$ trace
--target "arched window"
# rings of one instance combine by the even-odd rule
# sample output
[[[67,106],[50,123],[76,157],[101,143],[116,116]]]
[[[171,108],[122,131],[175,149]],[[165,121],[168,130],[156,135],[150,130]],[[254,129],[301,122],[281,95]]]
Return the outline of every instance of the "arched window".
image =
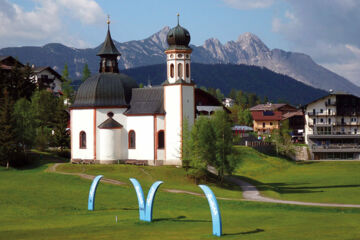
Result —
[[[132,130],[129,132],[128,139],[128,148],[131,149],[135,149],[136,147],[136,135],[134,130]]]
[[[170,67],[170,77],[173,78],[174,76],[174,64],[171,64]]]
[[[182,65],[180,62],[178,65],[178,76],[179,78],[183,78],[183,72]]]
[[[162,130],[161,129],[158,133],[158,144],[157,148],[160,149],[164,149],[165,144],[164,139],[165,141],[164,136],[164,131]]]
[[[86,133],[83,131],[81,131],[80,134],[80,149],[86,149]]]
[[[189,65],[187,62],[186,67],[186,77],[189,78],[190,76],[190,72]]]

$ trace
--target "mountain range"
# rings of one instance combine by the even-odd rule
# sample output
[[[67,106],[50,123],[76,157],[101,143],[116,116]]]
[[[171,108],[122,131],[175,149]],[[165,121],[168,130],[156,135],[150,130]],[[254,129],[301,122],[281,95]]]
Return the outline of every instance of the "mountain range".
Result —
[[[307,85],[325,90],[345,91],[353,94],[360,95],[360,87],[335,73],[315,63],[310,56],[301,53],[289,52],[278,49],[274,49],[270,50],[258,37],[250,33],[244,33],[238,37],[237,41],[230,41],[224,44],[218,40],[213,38],[206,40],[204,44],[200,46],[191,45],[193,51],[192,58],[192,62],[208,64],[241,64],[265,67],[277,73],[287,75]],[[70,74],[73,79],[80,77],[85,63],[88,63],[90,69],[93,73],[98,71],[99,60],[96,54],[99,50],[101,45],[94,48],[78,49],[65,46],[61,44],[53,43],[38,47],[16,47],[0,49],[0,55],[11,55],[17,57],[21,62],[34,64],[37,66],[51,66],[60,73],[67,62]],[[162,30],[143,40],[125,42],[121,43],[114,41],[116,46],[122,55],[119,61],[119,65],[120,69],[126,69],[164,63],[166,59],[163,51],[167,48],[166,37],[169,27],[164,27]]]

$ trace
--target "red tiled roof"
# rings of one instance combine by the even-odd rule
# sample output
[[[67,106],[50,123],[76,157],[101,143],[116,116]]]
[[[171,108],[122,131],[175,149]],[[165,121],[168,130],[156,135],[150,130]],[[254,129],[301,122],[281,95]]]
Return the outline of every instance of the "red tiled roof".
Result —
[[[263,111],[253,111],[251,112],[253,120],[258,121],[276,121],[276,120],[280,121],[282,118],[282,113],[278,111],[273,112],[274,114],[275,115],[265,116],[264,117]]]

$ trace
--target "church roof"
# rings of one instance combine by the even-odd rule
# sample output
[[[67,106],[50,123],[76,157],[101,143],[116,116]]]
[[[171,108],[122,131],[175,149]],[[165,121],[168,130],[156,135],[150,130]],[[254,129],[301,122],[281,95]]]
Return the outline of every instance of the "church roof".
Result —
[[[113,119],[114,118],[109,117],[109,118],[99,125],[98,128],[103,129],[108,129],[121,128],[123,127],[120,123]]]
[[[86,107],[108,107],[113,106],[115,107],[126,106],[130,103],[132,91],[132,88],[138,88],[136,81],[126,75],[117,73],[100,73],[90,77],[83,83],[82,83],[77,92],[74,104],[72,106],[73,108]]]
[[[124,113],[128,115],[145,114],[163,114],[165,113],[164,108],[164,91],[163,87],[154,87],[152,88],[138,88],[132,89],[132,98],[130,104],[130,108]]]
[[[110,30],[108,29],[107,35],[105,40],[102,46],[102,47],[98,53],[97,56],[106,55],[115,55],[119,56],[121,55],[119,51],[117,49],[111,37]]]

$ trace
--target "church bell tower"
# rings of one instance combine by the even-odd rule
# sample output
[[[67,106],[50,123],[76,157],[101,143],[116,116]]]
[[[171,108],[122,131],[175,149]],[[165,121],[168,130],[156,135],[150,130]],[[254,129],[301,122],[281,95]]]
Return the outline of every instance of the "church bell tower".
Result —
[[[182,155],[181,157],[183,127],[184,121],[188,122],[189,127],[193,126],[195,119],[195,85],[191,79],[191,56],[192,50],[189,46],[190,40],[191,39],[189,31],[182,27],[179,22],[179,13],[178,18],[177,26],[171,29],[167,35],[167,42],[169,46],[165,51],[167,58],[167,79],[164,83],[164,106],[166,114],[165,125],[166,129],[165,133],[166,145],[166,160],[167,164],[172,164],[181,165]]]
[[[110,20],[108,15],[107,25],[108,23],[108,29],[105,41],[97,55],[101,58],[99,70],[100,73],[104,73],[108,72],[113,73],[119,73],[118,62],[118,57],[122,55],[120,53],[115,46],[111,37],[110,30]]]

